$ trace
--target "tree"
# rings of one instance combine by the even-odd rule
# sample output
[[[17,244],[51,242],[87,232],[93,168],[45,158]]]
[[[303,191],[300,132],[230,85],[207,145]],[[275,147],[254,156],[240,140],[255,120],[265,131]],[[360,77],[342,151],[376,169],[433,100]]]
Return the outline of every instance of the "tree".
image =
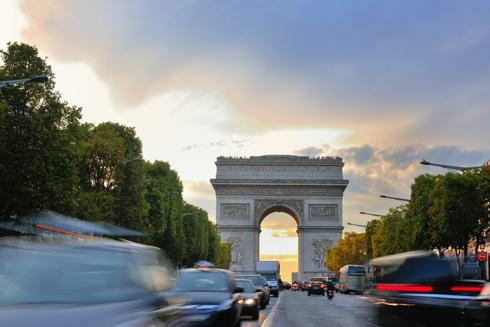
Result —
[[[217,259],[215,263],[215,267],[217,268],[226,269],[230,269],[231,261],[231,244],[229,243],[220,243],[218,253]]]
[[[37,48],[29,45],[20,43],[8,43],[6,50],[1,52],[0,80],[22,78],[39,75],[46,75],[50,80],[46,83],[34,83],[2,88],[0,92],[1,111],[0,118],[0,165],[1,169],[0,180],[0,216],[7,217],[21,213],[31,209],[50,209],[69,214],[74,214],[77,204],[78,180],[78,160],[76,152],[77,136],[81,114],[80,108],[68,105],[55,90],[54,75],[46,60],[39,57]]]
[[[215,262],[217,260],[218,256],[219,249],[220,243],[220,236],[219,231],[217,227],[213,222],[209,221],[208,222],[208,251],[207,260],[211,262]]]
[[[391,208],[387,214],[379,219],[369,222],[366,229],[367,239],[371,241],[366,243],[366,253],[368,253],[368,258],[375,258],[381,256],[389,255],[407,251],[409,246],[407,236],[407,232],[410,228],[406,220],[406,205]]]
[[[328,249],[326,254],[327,258],[327,268],[332,271],[338,272],[344,266],[348,264],[363,264],[367,261],[366,250],[366,233],[345,233],[343,238],[337,243],[337,245]]]
[[[374,250],[377,246],[377,244],[374,244],[374,236],[376,233],[376,229],[377,229],[380,222],[379,218],[368,222],[366,226],[366,253],[367,259],[371,259],[375,257],[374,252]]]
[[[197,207],[187,203],[184,203],[184,214],[190,214],[183,218],[185,222],[184,227],[187,249],[186,257],[184,261],[184,265],[191,266],[198,261],[207,259],[208,255],[209,229],[209,222],[207,212]]]
[[[429,214],[429,210],[431,206],[430,195],[438,177],[433,175],[426,174],[416,177],[411,187],[411,194],[410,201],[407,206],[406,223],[407,225],[406,232],[408,244],[408,249],[413,250],[429,250],[438,246],[434,244],[433,231],[433,223]],[[442,248],[439,248],[441,254],[444,252]]]
[[[475,232],[482,217],[487,214],[485,207],[483,196],[479,189],[480,182],[475,174],[457,174],[449,173],[438,179],[431,193],[431,201],[432,205],[429,211],[435,224],[435,236],[440,242],[439,246],[451,247],[456,250],[456,255],[459,256],[460,251],[463,250],[465,259],[468,253],[468,246],[471,240],[475,238]]]

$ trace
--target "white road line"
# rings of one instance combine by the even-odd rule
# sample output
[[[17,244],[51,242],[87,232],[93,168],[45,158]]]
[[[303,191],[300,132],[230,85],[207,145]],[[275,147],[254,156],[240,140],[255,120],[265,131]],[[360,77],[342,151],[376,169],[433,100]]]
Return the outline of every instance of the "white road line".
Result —
[[[283,296],[279,296],[275,304],[267,316],[267,318],[265,319],[263,324],[262,327],[272,327],[272,324],[277,311],[278,307],[280,304],[282,297]]]

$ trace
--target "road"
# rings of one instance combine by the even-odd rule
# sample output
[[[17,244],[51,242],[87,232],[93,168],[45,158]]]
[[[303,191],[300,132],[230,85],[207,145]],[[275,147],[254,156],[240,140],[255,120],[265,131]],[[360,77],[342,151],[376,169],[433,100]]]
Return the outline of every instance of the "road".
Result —
[[[266,310],[262,310],[259,321],[243,321],[241,326],[248,327],[256,326],[269,327],[315,327],[319,326],[340,327],[362,326],[369,327],[383,327],[387,326],[406,327],[454,326],[456,327],[483,326],[487,327],[488,323],[480,321],[472,321],[467,314],[463,315],[445,312],[402,307],[396,307],[376,304],[373,299],[364,296],[336,294],[332,302],[325,297],[315,295],[309,296],[305,293],[299,292],[283,291],[278,299],[274,298]]]
[[[308,297],[306,293],[299,292],[283,291],[279,299],[273,298],[267,309],[262,311],[258,322],[244,320],[241,326],[248,327],[256,326],[271,327],[313,327],[326,325],[334,327],[339,326],[345,327],[356,326],[378,326],[375,321],[374,305],[363,296],[336,294],[334,298],[331,302],[325,297],[313,295]]]

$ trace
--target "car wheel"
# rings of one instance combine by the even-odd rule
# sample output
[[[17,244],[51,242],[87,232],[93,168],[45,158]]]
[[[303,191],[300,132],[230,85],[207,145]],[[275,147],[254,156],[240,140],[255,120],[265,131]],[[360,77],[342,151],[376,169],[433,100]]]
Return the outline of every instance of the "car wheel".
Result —
[[[311,296],[311,293],[309,292],[306,294],[309,296]]]
[[[257,307],[256,311],[252,316],[252,320],[256,320],[255,321],[259,319],[259,308]]]

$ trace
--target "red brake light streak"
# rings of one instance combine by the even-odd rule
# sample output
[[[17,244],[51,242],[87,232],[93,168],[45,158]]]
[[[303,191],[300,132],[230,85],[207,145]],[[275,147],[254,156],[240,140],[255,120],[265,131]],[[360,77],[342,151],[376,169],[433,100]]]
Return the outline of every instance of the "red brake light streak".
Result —
[[[460,292],[480,292],[483,290],[483,286],[453,286],[452,288],[451,286],[451,291]]]
[[[420,285],[414,285],[394,284],[379,284],[375,286],[376,290],[383,291],[409,292],[420,293],[428,293],[433,291],[433,287],[432,286]]]

